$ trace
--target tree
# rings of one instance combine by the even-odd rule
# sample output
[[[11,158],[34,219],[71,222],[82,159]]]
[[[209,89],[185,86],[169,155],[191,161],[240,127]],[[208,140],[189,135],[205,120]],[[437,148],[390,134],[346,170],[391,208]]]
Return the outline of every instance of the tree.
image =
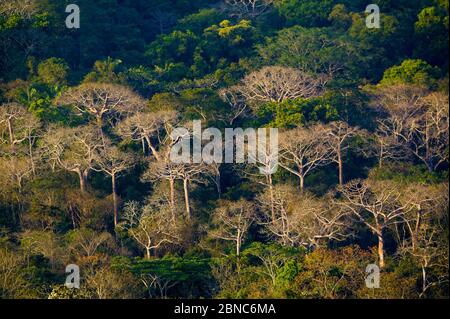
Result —
[[[167,134],[170,130],[171,125],[173,125],[178,116],[175,111],[158,111],[156,112],[140,112],[122,121],[117,127],[117,132],[121,137],[131,139],[131,140],[141,142],[144,155],[146,154],[146,145],[150,148],[153,155],[157,161],[162,160],[155,141],[160,145],[164,144],[164,137],[167,138]]]
[[[400,200],[402,194],[397,185],[391,182],[383,181],[378,182],[367,180],[354,180],[338,188],[344,200],[337,202],[342,208],[355,216],[361,222],[377,237],[378,243],[378,250],[379,264],[380,268],[385,268],[385,252],[384,244],[386,231],[391,227],[398,223],[402,223],[406,215],[411,209],[410,205],[402,203]]]
[[[435,67],[434,68],[426,62],[422,60],[404,60],[401,65],[392,67],[388,69],[384,72],[383,78],[379,83],[383,85],[388,85],[405,84],[414,85],[428,88],[435,86],[436,79],[439,73],[439,69]]]
[[[89,173],[93,169],[98,150],[102,147],[103,143],[98,127],[89,126],[81,127],[73,128],[63,128],[51,127],[44,137],[41,143],[43,148],[44,156],[52,166],[54,170],[55,164],[68,171],[77,173],[79,177],[80,189],[82,192],[86,192],[86,183]]]
[[[231,107],[231,112],[228,116],[229,121],[227,122],[231,125],[240,117],[246,115],[248,109],[248,105],[245,101],[245,97],[241,94],[238,86],[234,86],[232,87],[219,90],[219,94],[223,101],[227,103]]]
[[[235,242],[235,247],[236,255],[239,256],[241,251],[241,247],[246,237],[249,227],[253,223],[255,216],[254,207],[252,203],[244,200],[240,200],[236,202],[226,201],[222,201],[219,207],[214,212],[212,219],[213,226],[209,233],[211,237],[227,241],[231,241]]]
[[[110,233],[106,232],[97,232],[91,229],[84,227],[79,228],[71,231],[66,234],[66,240],[69,244],[69,249],[71,254],[77,258],[80,259],[85,257],[90,258],[94,256],[100,252],[98,251],[104,250],[108,247],[108,243],[114,242]]]
[[[32,148],[34,144],[33,132],[40,127],[39,121],[29,112],[22,106],[16,103],[8,103],[0,107],[0,142],[9,144],[13,154],[16,146],[24,141],[30,142]]]
[[[302,270],[295,279],[294,284],[294,291],[300,296],[312,298],[342,299],[354,297],[354,292],[364,284],[364,279],[366,275],[364,271],[367,265],[370,264],[370,254],[357,247],[348,246],[338,249],[334,249],[320,248],[305,256],[304,265]]]
[[[51,86],[64,86],[67,82],[67,75],[69,68],[63,59],[51,58],[39,63],[37,70],[39,80]]]
[[[440,92],[430,93],[421,88],[407,85],[396,85],[398,86],[379,87],[376,94],[374,103],[380,108],[380,112],[385,112],[389,116],[379,120],[380,131],[385,132],[382,134],[394,136],[397,140],[400,143],[418,159],[423,162],[430,171],[434,171],[443,163],[448,162],[448,135],[449,129],[448,96]]]
[[[186,216],[189,221],[191,218],[190,190],[191,183],[204,183],[204,175],[209,174],[211,171],[209,166],[202,163],[197,164],[193,163],[194,164],[185,164],[177,165],[175,170],[177,179],[181,179],[183,183],[184,200],[185,202]],[[172,168],[172,172],[174,171]]]
[[[249,18],[254,19],[269,11],[274,1],[272,0],[225,0],[225,7],[228,12],[230,16],[234,16],[240,19],[245,18]]]
[[[338,165],[339,186],[344,184],[344,175],[343,171],[344,157],[346,152],[349,148],[348,140],[353,137],[361,133],[361,131],[359,128],[350,126],[346,123],[341,121],[336,121],[338,122],[333,122],[326,126],[325,129],[328,138],[327,143],[332,151],[334,155],[331,160]]]
[[[135,160],[133,156],[127,153],[121,151],[109,141],[104,141],[104,143],[98,151],[94,160],[96,165],[92,169],[103,172],[111,177],[111,181],[114,211],[114,225],[117,226],[119,219],[117,187],[116,186],[117,179],[122,173],[130,168],[134,165]]]
[[[274,6],[278,11],[281,16],[285,17],[289,24],[299,24],[305,27],[320,27],[328,25],[328,17],[332,10],[334,3],[332,0],[323,0],[319,1],[309,0],[275,0]]]
[[[292,186],[286,185],[276,185],[272,195],[268,192],[262,193],[257,199],[261,208],[261,212],[259,223],[265,228],[265,232],[278,241],[284,246],[302,246],[309,248],[320,246],[323,241],[327,242],[331,240],[341,241],[348,237],[345,218],[347,214],[343,211],[338,209],[328,201],[317,198],[308,193],[303,193],[299,195]],[[270,211],[273,200],[275,213],[274,219]]]
[[[244,257],[250,258],[252,257],[257,259],[262,265],[262,270],[257,268],[256,271],[261,271],[262,274],[270,279],[272,286],[275,286],[279,275],[282,268],[290,261],[295,260],[295,255],[298,255],[298,251],[296,251],[288,247],[281,247],[275,244],[271,244],[265,245],[261,243],[255,242],[248,247],[243,253]]]
[[[304,181],[306,176],[313,170],[330,162],[332,153],[326,143],[323,139],[326,133],[321,126],[315,126],[308,128],[297,128],[280,134],[280,158],[281,156],[280,166],[299,178],[300,184],[300,190],[304,190]]]
[[[312,74],[326,74],[329,79],[341,78],[350,79],[356,79],[361,73],[360,67],[364,63],[359,51],[354,43],[349,38],[327,28],[306,28],[298,26],[293,27],[280,30],[275,37],[268,38],[264,44],[257,47],[258,52],[265,64],[274,65],[280,65],[299,69]]]
[[[29,296],[30,292],[31,284],[29,280],[27,280],[23,271],[23,267],[26,262],[24,256],[8,247],[0,247],[0,295],[2,299],[23,298]]]
[[[239,92],[250,102],[258,102],[262,103],[269,102],[282,102],[288,99],[317,97],[323,92],[323,88],[326,81],[323,77],[314,77],[303,71],[292,68],[281,67],[277,66],[265,67],[244,77],[239,88]]]
[[[95,118],[97,126],[102,129],[105,121],[109,121],[111,123],[135,113],[144,107],[145,103],[139,96],[126,87],[120,85],[105,83],[84,83],[76,87],[71,88],[64,93],[56,102],[59,104],[73,105],[80,114],[87,114]]]
[[[124,222],[120,226],[127,230],[129,235],[141,246],[145,249],[145,255],[147,259],[151,258],[151,253],[161,246],[168,244],[174,244],[176,245],[181,243],[181,222],[177,219],[173,219],[170,211],[163,207],[155,207],[149,204],[141,208],[137,202],[130,202],[125,205],[124,214]]]
[[[422,185],[415,183],[402,188],[403,196],[400,201],[411,206],[411,209],[404,220],[409,235],[402,238],[399,249],[399,254],[403,256],[410,256],[417,262],[420,267],[421,273],[421,290],[419,294],[420,298],[425,297],[431,289],[440,287],[448,282],[448,257],[448,238],[445,227],[448,217],[448,185],[444,184],[430,185]]]

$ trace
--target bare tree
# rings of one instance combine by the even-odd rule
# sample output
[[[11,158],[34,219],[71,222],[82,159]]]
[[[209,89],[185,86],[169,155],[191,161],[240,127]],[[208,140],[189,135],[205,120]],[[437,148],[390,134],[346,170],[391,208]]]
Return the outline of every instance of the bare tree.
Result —
[[[236,17],[240,19],[245,18],[249,18],[253,19],[258,17],[266,13],[270,10],[274,0],[225,0],[225,10],[228,11],[229,15]]]
[[[424,297],[427,292],[433,287],[439,286],[444,284],[448,284],[449,280],[448,275],[449,256],[448,251],[448,238],[446,235],[445,226],[442,224],[422,223],[419,228],[416,234],[416,242],[415,247],[409,246],[404,247],[400,252],[411,256],[419,263],[421,270],[421,291],[419,295],[420,298]]]
[[[449,123],[448,96],[438,92],[429,94],[426,90],[417,87],[405,85],[396,85],[398,86],[382,87],[376,89],[374,104],[380,108],[380,113],[384,113],[388,115],[379,120],[379,130],[386,136],[393,136],[405,148],[423,162],[430,171],[436,170],[443,163],[448,162],[448,147]]]
[[[176,111],[161,111],[157,112],[140,112],[126,119],[119,124],[116,129],[118,133],[121,137],[130,139],[134,141],[141,142],[142,144],[144,155],[146,154],[146,145],[151,149],[152,153],[158,161],[161,160],[161,156],[158,151],[158,147],[155,143],[159,144],[164,144],[164,138],[167,138],[167,133],[169,132],[177,117]]]
[[[57,101],[58,104],[68,104],[73,105],[80,114],[87,114],[95,118],[96,124],[99,128],[103,128],[104,122],[108,121],[112,123],[137,112],[145,106],[145,101],[139,96],[127,87],[121,85],[105,83],[84,83],[76,87],[70,89],[61,96]]]
[[[410,205],[401,202],[402,194],[397,185],[393,183],[384,181],[379,182],[367,180],[355,180],[339,188],[344,200],[337,202],[342,208],[352,214],[370,230],[378,238],[378,249],[379,263],[381,268],[385,267],[384,246],[385,233],[390,227],[403,222],[405,216],[411,209]]]
[[[130,202],[125,205],[124,214],[124,218],[125,222],[119,226],[127,230],[131,237],[141,246],[145,249],[145,254],[146,258],[151,258],[151,253],[162,245],[169,244],[181,244],[181,224],[179,220],[173,220],[170,212],[162,207],[156,208],[151,205],[140,207],[138,203],[134,202]]]
[[[332,153],[330,149],[326,144],[324,139],[326,132],[322,126],[315,126],[308,128],[298,128],[284,132],[280,136],[280,158],[281,156],[280,166],[287,170],[298,177],[300,182],[300,189],[303,190],[305,177],[313,170],[330,162],[332,158]]]
[[[68,171],[78,173],[81,192],[86,192],[86,182],[89,174],[95,164],[96,152],[102,147],[103,143],[98,128],[91,126],[71,128],[61,128],[51,127],[44,137],[42,143],[44,155],[54,169],[56,165]]]
[[[184,201],[185,199],[186,216],[189,221],[192,215],[191,211],[190,196],[190,188],[193,183],[203,183],[206,181],[205,177],[210,171],[210,167],[209,167],[203,163],[197,164],[185,164],[176,166],[177,179],[181,179],[183,183]]]
[[[229,88],[222,89],[218,92],[221,99],[229,105],[232,111],[228,118],[228,124],[231,125],[241,116],[245,116],[248,110],[248,106],[245,100],[245,97],[241,94],[239,86],[233,86]]]
[[[385,126],[383,122],[379,122],[379,126],[374,134],[375,142],[371,150],[378,159],[378,166],[381,168],[386,160],[390,160],[394,161],[403,160],[407,159],[410,152],[404,146],[397,138],[397,137],[391,134],[389,127]]]
[[[112,242],[113,239],[110,233],[106,232],[99,233],[88,228],[81,228],[75,230],[70,233],[69,239],[70,243],[69,248],[72,254],[73,254],[79,258],[85,257],[89,257],[93,256],[98,253],[101,247],[105,248],[108,242]]]
[[[119,219],[117,187],[116,186],[117,179],[122,173],[130,168],[134,165],[135,159],[133,156],[127,153],[120,151],[116,146],[112,146],[110,141],[106,141],[98,151],[96,154],[95,163],[93,168],[94,170],[103,172],[111,177],[113,202],[114,212],[114,225],[117,226]]]
[[[401,190],[403,195],[400,200],[411,208],[405,216],[404,223],[408,233],[401,238],[399,250],[399,254],[410,256],[417,262],[421,269],[421,290],[418,297],[424,297],[430,289],[448,283],[448,262],[449,258],[448,249],[448,236],[446,232],[446,228],[448,224],[448,207],[449,199],[448,184],[438,184],[426,185],[414,183],[407,186]]]
[[[350,127],[347,123],[340,121],[330,123],[330,124],[325,127],[326,133],[328,138],[327,143],[333,152],[332,161],[336,163],[338,167],[339,185],[343,185],[344,181],[344,175],[343,170],[344,158],[345,154],[349,148],[348,140],[356,135],[360,134],[361,130],[357,127]]]
[[[332,240],[341,241],[348,237],[345,221],[346,213],[341,210],[337,209],[328,201],[317,199],[313,195],[306,193],[299,195],[291,185],[278,185],[274,187],[273,196],[269,192],[262,193],[257,199],[260,204],[261,212],[259,223],[264,226],[269,235],[277,238],[282,245],[295,246],[301,245],[308,248],[320,246],[321,242]],[[276,219],[272,218],[270,211],[273,197]]]
[[[270,66],[254,72],[244,77],[241,84],[237,88],[239,93],[243,95],[249,102],[282,102],[286,100],[298,98],[308,98],[320,96],[323,92],[326,81],[323,76],[312,76],[301,70],[291,68],[276,66]]]
[[[6,194],[6,189],[10,187],[17,190],[18,194],[22,194],[22,192],[24,181],[31,177],[33,172],[32,165],[28,157],[20,156],[11,156],[9,157],[0,157],[0,176],[2,176],[2,182],[0,185],[5,186],[5,192]]]
[[[255,216],[255,209],[252,203],[244,200],[240,200],[236,202],[222,201],[220,206],[214,211],[212,222],[213,226],[209,233],[211,237],[228,241],[235,241],[236,253],[238,257],[240,254],[242,244],[246,237],[249,227],[253,223]]]

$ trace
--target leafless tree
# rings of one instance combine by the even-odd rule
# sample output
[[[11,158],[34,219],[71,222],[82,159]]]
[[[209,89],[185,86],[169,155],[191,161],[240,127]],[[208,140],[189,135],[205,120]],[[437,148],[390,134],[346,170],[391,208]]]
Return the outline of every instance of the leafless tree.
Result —
[[[61,128],[51,127],[43,138],[42,145],[44,155],[53,168],[57,165],[68,171],[77,173],[79,178],[81,192],[86,192],[86,182],[89,174],[95,164],[96,152],[104,145],[98,128],[91,126],[81,127],[74,128]]]
[[[332,161],[336,163],[338,166],[339,186],[344,184],[344,178],[343,167],[345,154],[349,148],[348,140],[353,137],[361,133],[361,130],[357,127],[350,127],[347,123],[340,121],[336,121],[338,122],[333,122],[326,126],[325,128],[327,136],[327,144],[333,152]]]
[[[99,233],[90,229],[86,228],[81,228],[73,231],[70,237],[70,243],[69,248],[72,254],[73,254],[79,258],[82,257],[89,257],[93,256],[98,253],[99,249],[106,246],[108,242],[114,241],[110,233],[106,232]]]
[[[326,80],[323,76],[312,76],[301,70],[291,68],[276,66],[270,66],[254,72],[244,77],[241,83],[237,88],[239,93],[243,95],[248,102],[275,102],[279,103],[289,99],[302,98],[308,98],[320,96],[323,93]]]
[[[239,19],[246,18],[254,19],[266,13],[270,10],[274,0],[225,0],[224,3],[226,12],[227,11],[231,17],[232,16],[239,18]]]
[[[448,96],[442,93],[436,92],[430,94],[424,89],[408,85],[399,85],[387,87],[378,87],[374,95],[374,104],[381,108],[380,113],[384,113],[388,115],[379,120],[379,130],[385,136],[391,136],[418,159],[423,162],[430,171],[436,170],[443,163],[448,162],[448,145],[449,123]]]
[[[0,144],[8,144],[9,146],[8,154],[12,156],[18,156],[21,154],[26,154],[30,160],[31,170],[34,176],[36,173],[36,163],[39,159],[38,153],[35,148],[37,139],[41,133],[41,124],[39,120],[22,106],[15,103],[11,103],[0,106]]]
[[[384,181],[354,180],[338,188],[344,199],[336,204],[339,205],[357,218],[361,222],[370,229],[373,234],[377,236],[378,242],[378,252],[380,268],[385,267],[384,241],[386,232],[390,227],[403,222],[405,217],[411,209],[410,205],[401,201],[402,194],[397,185],[391,182]]]
[[[445,226],[441,224],[422,223],[420,226],[416,235],[416,243],[415,247],[409,246],[404,247],[401,253],[410,255],[416,260],[420,266],[422,275],[421,282],[422,280],[421,291],[418,297],[422,298],[432,287],[448,284],[449,280],[448,275],[449,256],[448,251],[448,239],[445,233]]]
[[[403,160],[407,159],[410,152],[404,146],[397,138],[396,136],[392,135],[390,129],[381,122],[380,121],[378,128],[374,134],[375,142],[371,150],[378,159],[378,165],[380,168],[383,167],[384,162],[388,160],[396,161]]]
[[[24,181],[28,179],[32,176],[32,165],[28,157],[20,156],[10,156],[8,157],[0,157],[0,176],[2,176],[2,181],[0,185],[5,187],[5,192],[6,194],[6,189],[11,188],[17,190],[18,194],[21,194],[22,192]]]
[[[281,156],[280,166],[287,170],[298,177],[300,181],[300,189],[303,190],[305,177],[313,170],[330,162],[332,158],[332,152],[324,139],[327,133],[322,126],[314,126],[309,128],[297,128],[280,134],[280,158]]]
[[[114,225],[117,226],[119,219],[117,187],[116,186],[117,179],[123,172],[127,170],[133,166],[135,162],[135,158],[131,154],[120,151],[117,147],[112,145],[110,141],[106,140],[104,144],[98,150],[94,159],[95,163],[92,170],[100,171],[110,176],[111,177],[113,202],[114,212]]]
[[[156,208],[151,205],[140,207],[138,203],[134,202],[130,202],[125,205],[124,214],[124,221],[120,226],[127,230],[131,237],[141,246],[145,249],[145,254],[146,258],[151,258],[152,250],[155,250],[161,246],[167,244],[181,244],[181,224],[179,220],[173,220],[170,211],[162,207]]]
[[[183,183],[184,201],[185,199],[186,216],[189,221],[192,215],[191,211],[190,196],[190,188],[193,183],[205,183],[206,179],[206,175],[210,172],[210,167],[202,163],[197,164],[184,164],[176,166],[177,179],[181,179]]]
[[[305,193],[298,195],[297,191],[290,185],[276,185],[273,192],[273,196],[267,191],[261,194],[257,199],[260,205],[260,216],[259,223],[264,226],[268,234],[277,238],[282,245],[297,246],[301,245],[308,248],[320,246],[322,241],[326,241],[333,240],[340,241],[348,237],[346,230],[345,212],[336,208],[328,201],[316,199],[312,194]],[[276,218],[272,218],[270,210],[274,201],[275,214]]]
[[[218,92],[221,99],[229,105],[232,111],[228,118],[228,124],[231,125],[241,116],[245,116],[248,110],[248,106],[245,100],[245,97],[241,94],[239,86],[233,86],[233,87],[222,89]]]
[[[164,140],[167,136],[175,122],[177,115],[175,111],[161,111],[157,112],[140,112],[126,119],[117,126],[116,130],[121,137],[130,139],[134,141],[142,142],[143,151],[145,156],[147,145],[151,150],[157,161],[161,160],[161,156],[158,151],[158,145],[164,144]]]
[[[111,123],[135,113],[142,109],[145,105],[145,101],[139,96],[127,87],[121,85],[105,83],[99,83],[84,83],[65,92],[56,102],[59,104],[64,104],[73,105],[80,114],[87,114],[95,118],[96,124],[99,128],[103,128],[105,121],[109,121]]]
[[[236,253],[238,257],[240,254],[242,244],[246,237],[249,228],[255,218],[255,209],[252,203],[244,200],[240,200],[236,202],[226,201],[222,201],[219,207],[214,212],[212,221],[213,227],[209,233],[211,237],[228,241],[235,241]]]

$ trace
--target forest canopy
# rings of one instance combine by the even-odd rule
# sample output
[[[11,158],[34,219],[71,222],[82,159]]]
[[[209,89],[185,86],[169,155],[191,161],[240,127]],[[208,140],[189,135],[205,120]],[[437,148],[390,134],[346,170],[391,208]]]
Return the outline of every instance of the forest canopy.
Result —
[[[449,236],[448,188],[449,150],[449,29],[449,0],[372,0],[380,9],[380,28],[367,27],[366,1],[358,0],[21,0],[1,0],[0,5],[0,298],[258,298],[448,298]],[[276,173],[258,174],[265,162],[229,164],[173,163],[169,155],[175,142],[171,137],[176,127],[189,127],[194,119],[223,133],[226,128],[277,128],[279,133],[279,164]],[[80,290],[64,286],[68,264],[78,265],[82,276]],[[374,264],[381,269],[380,287],[372,290],[366,286],[366,266]],[[66,7],[73,2],[80,7],[80,28],[66,27]]]

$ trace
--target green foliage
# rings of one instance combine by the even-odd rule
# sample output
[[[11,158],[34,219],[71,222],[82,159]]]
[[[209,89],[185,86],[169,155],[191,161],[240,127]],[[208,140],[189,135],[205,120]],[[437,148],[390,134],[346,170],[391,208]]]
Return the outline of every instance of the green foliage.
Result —
[[[430,65],[426,62],[422,60],[405,60],[398,66],[394,66],[386,70],[382,79],[379,84],[385,85],[406,84],[412,84],[429,88],[436,86],[436,80],[439,74],[439,69]]]
[[[333,79],[340,78],[345,78],[354,80],[359,77],[359,73],[363,64],[361,53],[357,47],[348,36],[339,33],[329,28],[308,28],[297,26],[279,31],[275,38],[269,38],[264,46],[259,46],[258,51],[265,64],[271,65],[278,64],[302,69],[308,72],[329,74]]]
[[[448,171],[438,172],[430,172],[426,167],[408,164],[400,164],[398,163],[396,164],[387,165],[381,168],[374,168],[370,174],[374,178],[378,180],[391,180],[399,183],[406,184],[410,183],[431,184],[435,184],[444,182],[448,180]]]
[[[64,60],[56,58],[51,58],[46,60],[39,63],[37,70],[38,74],[38,79],[51,87],[57,86],[61,87],[67,84],[67,79],[69,67]]]
[[[328,17],[332,10],[334,4],[334,0],[323,0],[319,2],[312,0],[275,0],[275,8],[278,10],[279,14],[285,18],[289,24],[298,24],[305,27],[320,27],[328,24]]]

